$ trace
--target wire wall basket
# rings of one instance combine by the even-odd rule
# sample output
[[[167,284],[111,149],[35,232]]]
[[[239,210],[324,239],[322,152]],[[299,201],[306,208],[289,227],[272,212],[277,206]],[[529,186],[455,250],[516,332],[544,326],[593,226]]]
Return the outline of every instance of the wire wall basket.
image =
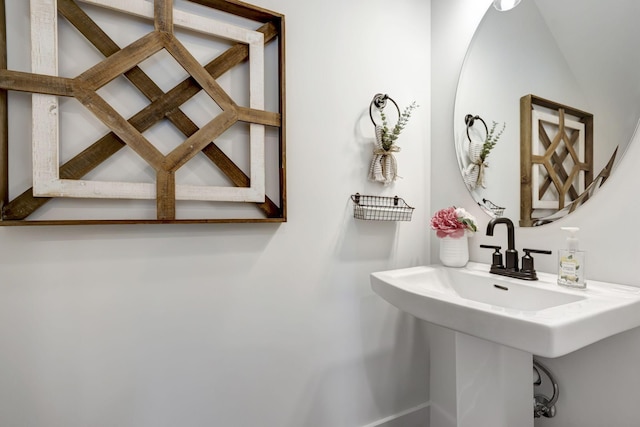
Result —
[[[354,206],[354,218],[362,220],[393,221],[411,221],[411,219],[414,208],[410,206],[401,198],[397,197],[389,197],[362,195],[358,193],[351,196]]]
[[[487,209],[491,211],[495,216],[496,217],[502,217],[504,213],[505,208],[497,205],[485,198],[482,199],[482,200],[486,208]]]

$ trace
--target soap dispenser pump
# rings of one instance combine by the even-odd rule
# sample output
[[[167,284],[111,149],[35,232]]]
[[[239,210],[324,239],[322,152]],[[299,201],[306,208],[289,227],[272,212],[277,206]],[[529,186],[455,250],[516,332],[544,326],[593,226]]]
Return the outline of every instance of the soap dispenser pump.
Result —
[[[577,237],[578,227],[561,227],[562,230],[569,233],[566,242],[566,249],[559,250],[559,261],[558,284],[564,286],[576,288],[586,288],[585,273],[585,266],[586,256],[585,252],[579,250],[579,242]]]

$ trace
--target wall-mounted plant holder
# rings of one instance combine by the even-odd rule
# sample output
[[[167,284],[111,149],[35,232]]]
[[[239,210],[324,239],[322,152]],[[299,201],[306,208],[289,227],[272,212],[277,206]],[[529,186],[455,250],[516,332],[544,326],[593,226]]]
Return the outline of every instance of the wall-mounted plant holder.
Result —
[[[400,151],[400,147],[397,146],[396,141],[407,122],[413,109],[418,106],[414,102],[401,113],[398,104],[386,94],[377,93],[373,98],[369,107],[369,114],[375,128],[375,142],[372,159],[369,170],[369,180],[382,183],[387,185],[395,181],[398,177],[397,168],[397,163],[394,154]],[[391,128],[389,128],[384,110],[387,105],[387,101],[391,101],[395,107],[397,114],[397,123]],[[380,124],[375,121],[373,111],[377,110],[380,117]]]
[[[357,193],[351,196],[354,206],[354,218],[364,220],[389,221],[411,221],[412,215],[414,208],[408,205],[403,199],[396,196],[390,197],[363,195]]]
[[[469,163],[462,171],[463,179],[469,190],[472,191],[478,188],[486,188],[485,177],[485,168],[488,168],[487,158],[498,141],[504,130],[506,123],[503,125],[502,129],[496,132],[497,123],[493,122],[492,127],[489,129],[485,121],[478,115],[467,114],[465,117],[466,132],[468,143],[467,154]],[[475,125],[476,121],[480,121],[484,128],[484,132],[485,136],[483,141],[473,141],[470,135],[470,129]]]

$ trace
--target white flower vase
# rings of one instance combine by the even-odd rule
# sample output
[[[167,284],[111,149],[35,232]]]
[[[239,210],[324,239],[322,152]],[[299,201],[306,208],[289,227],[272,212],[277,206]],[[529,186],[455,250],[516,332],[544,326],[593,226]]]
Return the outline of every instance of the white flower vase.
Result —
[[[465,235],[461,237],[454,237],[446,236],[442,238],[439,238],[440,247],[440,251],[439,255],[441,263],[445,266],[452,267],[463,267],[468,263],[469,259],[468,237]]]

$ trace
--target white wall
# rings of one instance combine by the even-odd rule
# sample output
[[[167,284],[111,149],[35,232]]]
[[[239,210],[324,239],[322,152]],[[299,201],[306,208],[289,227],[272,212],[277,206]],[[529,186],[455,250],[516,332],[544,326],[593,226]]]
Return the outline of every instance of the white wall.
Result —
[[[258,0],[256,4],[285,14],[287,35],[288,179],[289,222],[281,225],[104,226],[0,228],[0,338],[0,425],[33,427],[290,426],[367,426],[428,401],[428,353],[421,322],[399,312],[370,291],[368,275],[371,271],[416,265],[429,260],[427,219],[429,215],[429,190],[424,184],[429,176],[430,94],[430,1]],[[421,106],[401,137],[398,158],[402,180],[387,189],[365,181],[373,130],[366,113],[370,100],[376,92],[386,92],[403,106],[415,99]],[[359,222],[352,218],[349,195],[358,191],[365,194],[400,195],[417,208],[410,223]]]
[[[561,395],[557,405],[557,416],[553,419],[541,419],[536,425],[566,427],[601,427],[605,425],[625,427],[638,426],[640,417],[637,412],[637,386],[640,382],[640,329],[635,329],[604,340],[561,358],[544,360],[560,382]],[[636,267],[640,254],[640,232],[634,225],[640,202],[636,196],[636,166],[640,158],[640,146],[637,142],[628,149],[618,168],[603,190],[577,212],[555,224],[539,228],[517,229],[516,244],[519,250],[524,247],[556,250],[564,245],[564,239],[559,230],[559,226],[574,225],[581,227],[581,246],[588,251],[587,278],[640,286]],[[432,88],[432,145],[431,206],[433,210],[453,204],[470,208],[481,220],[482,231],[488,220],[475,205],[464,187],[457,168],[453,140],[453,103],[458,75],[469,40],[489,1],[479,2],[472,0],[433,0],[432,5]],[[478,232],[471,242],[471,260],[489,263],[491,254],[479,248],[479,244],[505,241],[505,230],[496,231],[496,237],[489,238]],[[539,256],[536,260],[537,269],[554,273],[557,259],[553,256]],[[431,261],[437,261],[437,240],[431,238]]]

